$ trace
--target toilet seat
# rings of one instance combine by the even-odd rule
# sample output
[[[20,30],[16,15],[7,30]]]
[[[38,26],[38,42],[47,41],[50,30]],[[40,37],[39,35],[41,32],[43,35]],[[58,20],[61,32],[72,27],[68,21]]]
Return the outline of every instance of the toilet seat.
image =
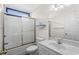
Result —
[[[26,48],[26,50],[27,52],[31,53],[37,50],[38,48],[38,46],[37,45],[33,45]]]

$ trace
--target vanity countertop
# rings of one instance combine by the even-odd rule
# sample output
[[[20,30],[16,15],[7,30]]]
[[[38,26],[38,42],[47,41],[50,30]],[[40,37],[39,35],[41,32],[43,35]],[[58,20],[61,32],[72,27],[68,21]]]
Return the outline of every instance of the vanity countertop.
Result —
[[[38,43],[39,44],[40,44],[46,47],[59,53],[63,55],[79,55],[79,47],[73,46],[69,44],[65,43],[59,44],[56,43],[56,41],[50,40],[45,40]]]

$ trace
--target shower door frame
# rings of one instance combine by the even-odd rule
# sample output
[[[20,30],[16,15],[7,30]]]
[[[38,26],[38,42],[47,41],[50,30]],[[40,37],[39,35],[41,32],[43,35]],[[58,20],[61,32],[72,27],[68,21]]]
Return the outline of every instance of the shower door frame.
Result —
[[[29,43],[23,44],[23,34],[22,31],[24,30],[21,28],[21,36],[22,38],[21,38],[22,44],[18,46],[12,48],[9,48],[9,49],[5,49],[5,43],[4,43],[4,40],[5,40],[5,34],[4,34],[4,30],[5,29],[4,26],[6,26],[4,24],[5,19],[4,19],[4,15],[13,16],[13,17],[20,17],[23,18],[21,16],[14,16],[14,15],[10,15],[10,14],[5,13],[3,14],[3,51],[7,50],[14,49],[14,48],[20,47],[25,45],[30,44],[36,42],[36,19],[35,18],[31,18],[31,17],[25,17],[25,18],[33,19],[34,20],[34,42],[29,42]],[[21,23],[22,23],[22,20],[21,20]],[[21,27],[22,27],[22,26]]]

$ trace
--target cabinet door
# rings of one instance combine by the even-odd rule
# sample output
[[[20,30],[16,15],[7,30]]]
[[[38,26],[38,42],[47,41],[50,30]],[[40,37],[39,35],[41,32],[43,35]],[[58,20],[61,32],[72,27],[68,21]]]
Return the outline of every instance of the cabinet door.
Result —
[[[38,47],[39,45],[39,54],[42,55],[61,55],[61,54],[57,52],[46,47],[39,44]]]
[[[4,15],[4,36],[5,34],[4,42],[5,46],[4,44],[5,49],[7,49],[15,47],[21,45],[21,18],[7,15]]]
[[[43,47],[39,47],[39,55],[49,55],[49,52]]]
[[[53,50],[48,49],[49,53],[47,54],[52,55],[61,55],[61,54]]]

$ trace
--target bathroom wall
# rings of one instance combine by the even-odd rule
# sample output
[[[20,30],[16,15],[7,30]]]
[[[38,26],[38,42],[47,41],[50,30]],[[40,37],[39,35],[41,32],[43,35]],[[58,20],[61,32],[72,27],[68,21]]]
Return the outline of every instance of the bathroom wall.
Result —
[[[59,37],[63,38],[64,37],[69,40],[73,40],[78,42],[79,40],[79,32],[78,34],[79,30],[79,5],[77,4],[75,5],[65,6],[65,8],[56,12],[55,14],[56,14],[54,18],[52,14],[52,19],[49,19],[52,21],[52,25],[51,28],[52,28],[51,32],[53,39],[55,37]]]
[[[73,40],[78,42],[79,40],[79,32],[78,34],[79,30],[79,5],[72,5],[68,6],[65,6],[65,8],[61,10],[57,11],[55,17],[54,17],[51,19],[52,23],[52,28],[51,26],[52,30],[51,32],[53,39],[55,37],[59,37],[63,38],[64,37],[69,40]],[[53,15],[52,14],[52,16],[53,16]]]
[[[40,22],[41,21],[46,24],[46,27],[42,29],[38,29],[40,28],[36,27],[36,37],[42,37],[48,39],[49,38],[49,34],[47,33],[49,33],[48,26],[48,18],[49,14],[48,11],[48,7],[49,5],[44,4],[46,5],[43,4],[41,5],[31,13],[31,16],[34,18],[36,18],[36,21]]]
[[[51,37],[54,38],[64,38],[64,14],[62,9],[58,9],[60,10],[54,11],[56,10],[50,11],[49,17],[50,16],[49,20],[51,21]]]
[[[64,38],[64,37],[68,39],[68,40],[72,40],[79,41],[78,37],[79,39],[79,32],[78,34],[79,30],[79,5],[77,5],[73,4],[75,5],[66,6],[62,9],[57,11],[53,11],[51,12],[50,13],[49,8],[51,5],[43,5],[38,7],[40,8],[38,8],[32,13],[32,17],[38,18],[44,20],[42,19],[46,20],[50,20],[51,22],[51,36],[52,38],[59,37]],[[45,35],[47,34],[46,31],[47,33],[46,29],[42,29],[46,32],[44,34],[42,30],[41,34],[42,32],[44,36]],[[37,32],[40,36],[40,34],[39,34],[41,30],[39,28],[39,31]],[[49,17],[50,15],[50,19]]]
[[[65,38],[69,39],[70,40],[74,40],[78,42],[79,40],[79,5],[72,5],[72,6],[65,10]],[[68,11],[67,12],[67,10],[68,10]]]
[[[59,14],[61,15],[55,17],[55,18],[50,19],[51,21],[51,37],[54,38],[64,38],[64,19],[63,15]]]
[[[62,13],[60,9],[59,11],[50,11],[50,8],[51,8],[51,4],[40,5],[39,8],[36,9],[32,14],[32,17],[34,17],[38,19],[38,18],[43,20],[46,20],[46,21],[51,21],[51,36],[52,38],[55,38],[55,37],[61,37],[62,38],[64,37],[64,17],[63,17],[63,14],[61,14]],[[40,35],[43,36],[43,35],[46,35],[45,37],[47,37],[48,36],[49,37],[49,31],[48,28],[46,29],[41,30],[39,29],[39,30],[37,29],[38,32],[37,32],[37,36],[38,34]],[[43,35],[41,35],[41,34],[43,34]],[[47,33],[48,35],[46,35]],[[42,33],[40,34],[40,33]],[[48,31],[47,30],[48,30]]]
[[[3,32],[2,27],[2,13],[0,13],[0,52],[2,49],[2,42],[3,36],[2,38],[3,35],[2,30]]]
[[[33,12],[32,10],[31,16],[38,19],[43,19],[41,20],[46,19],[47,20],[49,15],[48,10],[48,9],[50,5],[48,4],[41,4],[41,5],[37,7]]]
[[[48,39],[49,37],[49,25],[47,20],[45,19],[46,20],[42,19],[44,20],[40,19],[38,20],[37,18],[36,23],[36,37],[41,37],[45,39]],[[43,27],[38,26],[40,25],[41,22],[43,25],[47,25]]]
[[[2,44],[3,38],[3,26],[2,23],[3,25],[3,21],[2,18],[3,20],[3,15],[2,11],[1,11],[0,12],[0,53],[2,50],[2,46],[3,42]],[[0,4],[0,9],[2,10],[3,8],[2,4],[1,6]]]

